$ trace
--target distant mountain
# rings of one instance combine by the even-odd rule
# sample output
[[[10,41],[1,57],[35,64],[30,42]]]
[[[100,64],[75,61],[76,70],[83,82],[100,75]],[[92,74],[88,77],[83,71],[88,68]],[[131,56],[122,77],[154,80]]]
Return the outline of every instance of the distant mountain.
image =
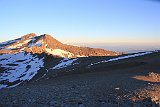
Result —
[[[117,52],[113,52],[108,50],[91,48],[87,47],[81,47],[64,44],[60,42],[51,36],[47,34],[42,35],[38,36],[36,34],[32,33],[29,34],[25,35],[17,39],[1,43],[0,44],[0,53],[12,53],[25,52],[30,53],[30,52],[34,54],[36,53],[38,54],[45,53],[50,54],[54,56],[60,57],[71,58],[80,57],[97,56],[116,56],[121,54]]]
[[[128,66],[137,66],[143,64],[143,62],[141,62],[133,61],[133,65],[131,59],[135,57],[147,56],[149,53],[152,57],[152,54],[159,55],[159,51],[135,53],[131,54],[122,55],[119,53],[114,52],[101,49],[97,49],[85,47],[81,47],[69,45],[64,44],[58,41],[49,35],[45,34],[44,35],[36,36],[36,34],[32,33],[31,34],[25,35],[17,39],[4,42],[0,44],[0,89],[3,88],[9,88],[13,87],[27,83],[34,82],[45,79],[53,78],[62,75],[75,73],[90,72],[99,71],[99,70],[103,71],[106,66],[110,68],[110,67],[116,69],[121,66],[114,64],[116,65],[110,65],[110,63],[117,62],[120,60],[125,60],[129,61],[124,64],[122,64],[122,67]]]

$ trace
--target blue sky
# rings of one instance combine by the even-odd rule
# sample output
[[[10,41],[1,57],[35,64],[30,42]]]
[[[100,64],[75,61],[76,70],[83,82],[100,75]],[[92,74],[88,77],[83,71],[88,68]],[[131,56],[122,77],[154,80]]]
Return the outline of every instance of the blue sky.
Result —
[[[33,32],[39,35],[46,33],[51,35],[57,39],[63,42],[68,43],[109,43],[124,43],[129,44],[133,43],[154,44],[160,44],[160,2],[157,0],[0,0],[0,16],[1,14],[0,23],[0,41],[4,41],[10,39],[16,38],[25,34]]]

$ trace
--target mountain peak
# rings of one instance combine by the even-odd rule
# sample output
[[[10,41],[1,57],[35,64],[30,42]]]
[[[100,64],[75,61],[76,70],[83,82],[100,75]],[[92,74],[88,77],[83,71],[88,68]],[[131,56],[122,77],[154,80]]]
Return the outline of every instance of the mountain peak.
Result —
[[[39,54],[44,53],[49,54],[54,56],[70,58],[80,57],[97,56],[115,56],[121,54],[119,53],[118,53],[102,49],[96,49],[87,47],[83,47],[75,46],[64,44],[54,38],[50,35],[49,34],[45,34],[38,36],[34,33],[29,33],[31,34],[27,34],[18,39],[12,40],[4,44],[0,45],[0,54],[7,53],[12,53],[25,52],[30,53],[30,52],[34,54]]]
[[[31,33],[27,34],[23,36],[20,37],[22,38],[26,38],[24,39],[31,38],[37,36],[35,33]]]
[[[55,39],[55,38],[48,34],[44,34],[42,35],[41,35],[46,43],[49,45],[54,45],[52,44],[57,45],[55,44],[59,45],[57,44],[63,44],[61,42]]]
[[[53,37],[51,35],[47,34],[42,34],[46,37]]]

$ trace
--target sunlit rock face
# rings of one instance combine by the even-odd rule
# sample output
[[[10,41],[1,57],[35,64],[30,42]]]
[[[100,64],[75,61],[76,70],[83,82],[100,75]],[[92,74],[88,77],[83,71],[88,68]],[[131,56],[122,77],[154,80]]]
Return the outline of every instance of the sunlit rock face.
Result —
[[[32,33],[25,35],[20,37],[20,38],[13,40],[11,40],[6,42],[0,43],[0,52],[1,54],[6,53],[12,53],[12,54],[20,52],[26,52],[30,53],[30,52],[34,54],[38,54],[45,53],[50,54],[54,56],[60,57],[71,58],[80,57],[97,56],[115,56],[121,54],[119,53],[118,53],[102,49],[85,47],[74,46],[70,45],[64,44],[60,42],[51,36],[47,34],[45,34],[38,36],[34,33]]]

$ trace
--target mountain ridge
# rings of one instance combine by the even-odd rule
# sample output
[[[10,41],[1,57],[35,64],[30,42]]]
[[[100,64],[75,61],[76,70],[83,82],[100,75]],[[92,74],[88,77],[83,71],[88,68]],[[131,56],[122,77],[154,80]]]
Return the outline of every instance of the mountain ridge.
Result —
[[[122,54],[120,53],[111,51],[97,48],[82,47],[70,45],[64,44],[52,37],[51,35],[47,34],[39,35],[38,37],[35,33],[31,33],[26,35],[20,37],[20,38],[13,40],[1,43],[0,44],[0,52],[1,54],[8,53],[15,53],[24,51],[30,53],[31,51],[34,55],[34,53],[42,54],[40,53],[45,53],[50,54],[57,57],[62,57],[71,58],[80,57],[97,56],[116,56]]]
[[[86,103],[83,99],[83,103],[86,104],[89,102],[88,106],[92,105],[96,107],[99,106],[99,102],[101,102],[105,99],[111,98],[115,99],[120,97],[122,101],[121,103],[126,105],[126,101],[129,101],[135,103],[135,99],[137,94],[142,96],[146,94],[139,94],[141,91],[135,95],[136,89],[141,89],[145,85],[151,86],[153,84],[149,83],[139,82],[133,79],[143,79],[145,74],[152,71],[159,72],[159,67],[160,59],[159,61],[160,51],[158,50],[127,54],[119,55],[115,55],[118,53],[111,52],[110,56],[108,55],[110,51],[106,51],[102,49],[97,49],[85,47],[81,47],[63,44],[49,35],[45,34],[38,36],[32,33],[33,34],[22,36],[14,40],[4,42],[0,44],[0,90],[1,100],[0,105],[8,106],[6,102],[12,102],[13,106],[16,101],[18,105],[27,104],[34,106],[37,101],[42,102],[46,99],[53,100],[53,96],[57,96],[63,99],[62,101],[58,101],[58,105],[66,101],[66,97],[70,99],[65,105],[73,102],[73,98],[77,100],[73,103],[82,102],[78,100],[82,98],[81,96],[77,98],[77,93],[81,93],[84,97],[84,98],[88,97]],[[151,98],[148,102],[153,101],[153,104],[158,102],[157,100],[153,99],[151,94],[148,94]],[[157,93],[156,97],[160,100],[159,93],[159,89],[156,89]],[[33,99],[35,103],[31,102],[32,96],[39,96]],[[127,107],[134,106],[127,102]],[[44,105],[48,105],[48,101],[45,101]],[[157,76],[154,72],[151,76]],[[79,51],[80,49],[82,53],[80,55]],[[96,52],[100,52],[100,54],[95,54]],[[126,92],[128,97],[126,100]],[[89,100],[93,98],[97,100]],[[24,101],[24,96],[27,96]],[[109,95],[111,91],[113,94]],[[38,101],[40,97],[42,100]],[[148,80],[147,76],[144,77]],[[149,89],[147,93],[151,91]],[[106,98],[103,98],[105,94]],[[97,104],[93,104],[94,101]],[[16,91],[15,95],[13,93]],[[95,98],[95,93],[97,93]],[[118,104],[120,104],[118,99]],[[97,96],[101,92],[101,94]],[[44,95],[40,94],[44,93]],[[129,95],[134,94],[131,96]]]

